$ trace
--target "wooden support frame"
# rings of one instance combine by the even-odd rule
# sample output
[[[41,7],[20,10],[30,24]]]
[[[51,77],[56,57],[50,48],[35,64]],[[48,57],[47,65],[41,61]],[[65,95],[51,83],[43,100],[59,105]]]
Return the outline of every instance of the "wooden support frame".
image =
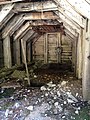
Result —
[[[43,2],[28,2],[26,3],[24,2],[16,4],[15,8],[14,6],[14,10],[16,13],[20,12],[20,13],[24,12],[28,12],[32,11],[41,12],[43,10],[44,11],[48,11],[57,10],[57,6],[51,1],[45,1]]]
[[[8,35],[8,33],[11,37],[12,36],[14,32],[18,29],[19,29],[19,27],[23,24],[25,20],[23,20],[22,16],[18,16],[20,15],[13,17],[8,23],[5,27],[2,32],[3,36],[4,37]]]
[[[43,15],[42,12],[32,12],[34,13],[30,12],[32,13],[26,13],[28,14],[24,15],[23,19],[26,20],[50,20],[50,19],[54,20],[60,18],[52,12],[48,11],[50,12],[43,12]]]
[[[18,36],[22,36],[21,35],[24,31],[30,27],[30,23],[28,22],[26,22],[26,24],[20,27],[20,29],[16,31],[16,33],[14,35],[14,40],[16,40],[20,37]]]
[[[4,66],[8,68],[11,68],[12,64],[11,53],[10,40],[10,36],[9,35],[7,36],[3,39],[3,47],[4,51],[3,49],[4,53]]]
[[[48,34],[46,32],[45,36],[44,49],[44,62],[45,64],[48,63]]]
[[[30,81],[28,68],[27,66],[26,55],[26,54],[23,42],[24,42],[22,38],[21,40],[21,44],[22,50],[24,61],[25,66],[27,75],[28,81],[28,85],[30,85]]]
[[[79,79],[83,78],[82,77],[82,53],[83,55],[82,51],[82,47],[83,35],[83,29],[81,27],[80,33],[78,37],[77,48],[77,70],[76,75],[78,78]]]
[[[84,51],[83,59],[84,63],[83,61],[83,73],[82,77],[83,75],[82,81],[83,95],[84,100],[89,100],[90,102],[90,21],[89,19],[88,26],[88,30],[87,35],[86,33],[85,35],[86,31],[84,31],[84,37],[83,35],[84,39],[84,44],[83,48],[84,46],[84,50],[83,53]]]
[[[18,40],[13,42],[15,42],[15,49],[16,49],[15,54],[16,56],[15,55],[16,59],[16,64],[19,65],[20,65],[21,61],[20,56],[20,40],[16,39]]]

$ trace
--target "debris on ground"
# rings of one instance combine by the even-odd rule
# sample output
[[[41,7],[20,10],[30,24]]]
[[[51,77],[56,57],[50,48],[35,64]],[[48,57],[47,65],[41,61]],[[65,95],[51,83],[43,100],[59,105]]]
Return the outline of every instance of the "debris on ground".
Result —
[[[90,105],[88,101],[84,101],[82,97],[82,90],[81,81],[76,79],[72,73],[67,73],[67,72],[62,74],[62,72],[58,70],[47,69],[45,68],[40,70],[39,68],[37,71],[35,65],[34,67],[36,71],[33,71],[31,75],[31,77],[33,80],[33,82],[35,82],[39,81],[39,83],[43,83],[41,87],[41,85],[36,87],[28,86],[21,85],[21,87],[15,87],[9,88],[1,87],[3,86],[5,86],[12,83],[15,85],[14,83],[15,81],[20,84],[22,80],[21,78],[16,79],[12,81],[12,79],[13,78],[5,78],[8,83],[8,84],[3,83],[3,85],[1,86],[0,94],[0,120],[90,120]],[[26,75],[23,79],[23,80],[27,80]],[[12,82],[10,83],[11,80]]]

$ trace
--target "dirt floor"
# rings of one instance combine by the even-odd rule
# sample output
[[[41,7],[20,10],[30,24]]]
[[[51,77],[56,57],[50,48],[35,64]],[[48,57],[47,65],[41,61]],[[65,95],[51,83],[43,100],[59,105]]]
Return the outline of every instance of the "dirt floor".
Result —
[[[87,101],[83,101],[82,95],[82,91],[81,80],[78,80],[76,79],[72,69],[69,65],[67,68],[67,66],[55,64],[51,64],[47,65],[44,65],[43,67],[36,69],[30,74],[31,80],[31,85],[30,87],[24,84],[27,82],[26,76],[25,76],[21,75],[22,76],[23,76],[23,81],[21,76],[20,75],[21,72],[18,74],[18,78],[13,77],[16,73],[17,75],[17,71],[16,71],[10,76],[5,78],[6,80],[5,82],[1,84],[0,99],[0,120],[90,120],[90,105]]]

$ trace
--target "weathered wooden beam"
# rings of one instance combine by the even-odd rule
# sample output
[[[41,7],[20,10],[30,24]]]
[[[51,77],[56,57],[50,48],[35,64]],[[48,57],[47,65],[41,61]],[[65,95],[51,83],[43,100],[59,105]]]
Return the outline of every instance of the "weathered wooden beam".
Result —
[[[8,68],[10,68],[12,65],[11,55],[11,51],[10,38],[9,36],[6,36],[3,41],[3,45],[4,57],[4,66]]]
[[[27,43],[26,45],[26,49],[27,61],[30,63],[32,60],[31,56],[32,58],[32,53],[30,52],[32,52],[31,48],[32,50],[32,45],[31,41]]]
[[[5,27],[2,32],[3,36],[4,37],[8,35],[8,33],[11,37],[13,33],[18,29],[19,29],[19,27],[23,24],[25,20],[23,20],[22,16],[16,16],[11,20],[9,21]]]
[[[33,30],[29,30],[23,37],[24,41],[26,41],[32,37],[32,36],[35,32]]]
[[[14,6],[14,3],[13,5],[11,4],[7,5],[5,5],[0,12],[0,31],[4,26],[5,28],[6,23],[14,16],[14,14],[12,10]]]
[[[38,33],[34,32],[27,40],[27,43],[36,39],[37,41],[38,37]],[[39,34],[40,36],[42,35],[40,34]]]
[[[24,59],[24,62],[26,70],[28,81],[28,85],[30,85],[30,84],[29,71],[28,70],[26,58],[26,53],[25,49],[26,49],[23,42],[24,42],[22,38],[21,40],[21,43],[22,51]]]
[[[86,1],[87,0],[80,0],[78,3],[77,1],[77,5],[75,1],[73,3],[72,0],[68,0],[70,1],[66,0],[71,6],[73,9],[83,16],[89,19],[90,19],[90,8],[89,10],[90,6]]]
[[[46,33],[44,37],[45,37],[44,44],[44,63],[46,64],[48,61],[48,37],[47,39],[48,34]]]
[[[0,14],[0,24],[6,16],[7,16],[14,6],[14,4],[10,4],[6,5],[1,9]]]
[[[60,18],[52,12],[32,12],[30,13],[26,13],[28,14],[24,15],[23,19],[26,20],[47,20],[52,19],[52,20]]]
[[[16,61],[15,61],[17,65],[20,65],[21,62],[20,57],[20,40],[16,39],[18,40],[13,42],[15,42],[15,47],[14,45],[15,49],[15,57]]]
[[[19,40],[23,38],[26,34],[28,31],[32,29],[32,27],[29,27],[27,28],[23,31],[22,32],[18,37]],[[15,36],[15,33],[13,36],[15,39],[13,40],[16,40]]]
[[[77,12],[76,12],[69,5],[65,3],[65,1],[53,0],[58,7],[58,11],[63,14],[64,16],[67,17],[69,20],[72,21],[73,23],[75,23],[81,27],[84,28],[84,26],[82,22],[82,16],[79,15]],[[75,17],[74,15],[76,15]],[[72,11],[72,12],[71,11]],[[78,16],[78,17],[77,17]]]
[[[78,34],[80,30],[75,29],[70,25],[72,24],[68,24],[67,21],[61,20],[63,19],[59,20],[58,18],[58,22],[61,22],[62,21],[64,26],[66,27],[64,28],[72,33],[72,35],[77,36],[77,34]]]
[[[78,34],[74,35],[71,30],[70,32],[70,29],[66,28],[65,28],[65,33],[69,35],[72,39],[77,38]]]
[[[84,36],[83,35],[84,39],[84,49],[83,47],[84,51],[84,57],[83,62],[84,60],[83,65],[83,77],[82,81],[83,95],[84,100],[86,100],[90,101],[90,21],[89,19],[88,25],[87,38],[84,32]],[[83,31],[85,32],[87,31]]]
[[[0,0],[0,5],[8,4],[18,2],[23,1],[25,0]]]
[[[55,14],[58,15],[60,20],[63,21],[64,24],[67,24],[72,27],[72,30],[76,30],[79,31],[80,27],[80,26],[75,23],[74,23],[71,21],[66,17],[58,11],[54,11]]]
[[[77,75],[78,79],[81,79],[82,77],[82,49],[83,35],[83,29],[81,28],[78,38],[77,47]]]
[[[14,34],[14,40],[18,39],[18,38],[24,31],[30,27],[30,23],[29,22],[25,22],[27,23],[25,24],[18,29]]]
[[[41,12],[42,11],[46,11],[57,10],[57,6],[51,1],[46,1],[40,2],[41,1],[37,2],[30,2],[24,3],[24,2],[16,4],[16,7],[15,5],[14,10],[16,13],[21,12],[25,12],[36,11]]]
[[[64,0],[64,2],[67,2],[69,6],[81,16],[82,16],[86,17],[78,10],[74,8],[76,7],[74,7],[70,4],[68,0]]]

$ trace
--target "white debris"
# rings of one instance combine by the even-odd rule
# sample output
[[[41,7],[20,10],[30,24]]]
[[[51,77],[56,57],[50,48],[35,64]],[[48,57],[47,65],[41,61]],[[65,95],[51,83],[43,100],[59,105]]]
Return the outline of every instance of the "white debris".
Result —
[[[68,77],[71,79],[73,79],[73,75],[72,77]]]
[[[74,101],[77,102],[79,101],[73,96],[73,94],[72,96],[70,92],[67,92],[68,98],[69,98]]]
[[[80,110],[82,108],[78,107],[77,109]]]
[[[66,85],[67,81],[62,81],[61,83],[61,87],[62,86]]]
[[[75,114],[78,114],[79,116],[79,111],[77,110],[76,109]]]
[[[5,113],[5,116],[8,117],[9,111],[9,109],[7,109]]]
[[[64,102],[65,106],[67,103],[65,100]]]
[[[58,97],[54,96],[54,100],[58,99],[56,98]]]
[[[75,117],[71,116],[71,119],[75,120]]]
[[[63,114],[62,119],[65,119],[66,116],[64,115]]]
[[[28,80],[28,78],[24,78],[24,80]]]
[[[12,97],[9,98],[14,99],[13,95]]]
[[[68,96],[71,95],[71,92],[67,91],[69,92],[66,92]]]
[[[48,93],[45,93],[46,98],[48,95]]]
[[[12,113],[13,115],[13,110],[9,111],[10,116]]]
[[[58,102],[56,102],[55,101],[54,106],[58,106]]]
[[[71,84],[71,87],[73,87],[73,84]]]
[[[14,107],[18,108],[20,106],[19,103],[15,103]]]
[[[37,78],[36,74],[35,76],[34,74],[34,78]]]
[[[59,91],[57,91],[58,98],[59,96],[60,98],[60,94],[61,95]]]
[[[67,99],[68,103],[73,103],[74,101],[70,99]]]
[[[42,91],[46,91],[46,90],[45,86],[43,86],[39,89]]]
[[[4,89],[2,87],[1,92],[2,93],[4,93]]]
[[[34,107],[33,106],[30,106],[26,107],[28,110],[33,111]]]
[[[46,89],[49,91],[52,89],[48,88]]]
[[[78,94],[77,92],[75,96],[76,96],[77,98]]]
[[[53,84],[52,81],[46,84],[50,87],[55,87],[56,85],[57,84]]]
[[[30,92],[30,90],[26,91],[29,92]]]

